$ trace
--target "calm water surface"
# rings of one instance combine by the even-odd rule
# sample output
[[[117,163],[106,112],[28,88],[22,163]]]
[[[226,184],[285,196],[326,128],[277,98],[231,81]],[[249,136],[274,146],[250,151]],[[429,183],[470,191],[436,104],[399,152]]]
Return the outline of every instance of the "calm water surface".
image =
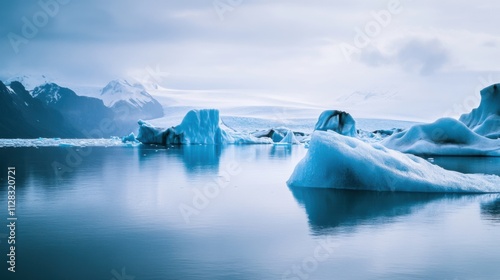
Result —
[[[7,251],[6,227],[0,230],[1,279],[227,279],[498,279],[500,272],[500,195],[458,195],[360,192],[305,188],[290,189],[285,183],[297,163],[307,151],[302,147],[244,146],[215,147],[194,146],[166,149],[138,147],[86,148],[16,148],[0,149],[0,216],[6,225],[7,211],[6,175],[8,166],[16,166],[17,194],[16,274],[7,273],[6,255]],[[435,158],[434,162],[446,168],[472,173],[481,172],[500,174],[500,158]]]

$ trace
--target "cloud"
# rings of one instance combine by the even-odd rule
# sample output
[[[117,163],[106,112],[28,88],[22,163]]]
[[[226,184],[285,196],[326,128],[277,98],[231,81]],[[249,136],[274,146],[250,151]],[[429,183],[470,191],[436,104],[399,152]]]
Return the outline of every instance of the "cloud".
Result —
[[[423,75],[429,75],[441,69],[444,65],[450,61],[449,51],[444,48],[439,40],[436,39],[428,41],[424,41],[413,39],[407,43],[397,52],[396,57],[397,63],[404,69],[408,71],[415,71]]]
[[[37,0],[6,1],[0,10],[0,76],[8,77],[12,74],[45,74],[69,83],[104,85],[112,79],[125,77],[131,73],[143,73],[145,69],[159,67],[170,74],[165,80],[165,87],[184,89],[220,89],[265,92],[278,98],[298,97],[308,102],[336,108],[335,98],[358,91],[398,91],[403,96],[421,96],[423,104],[437,97],[423,92],[445,92],[449,90],[448,83],[453,82],[456,89],[451,98],[468,93],[467,88],[475,88],[477,73],[499,71],[500,67],[493,58],[500,56],[500,49],[484,42],[500,42],[500,31],[491,22],[500,6],[500,2],[489,0],[468,9],[471,4],[449,0],[430,2],[401,0],[403,9],[360,55],[361,63],[348,62],[336,46],[341,42],[352,42],[356,28],[360,28],[373,19],[373,13],[385,9],[389,1],[261,0],[244,1],[236,7],[226,12],[222,21],[210,0],[173,1],[151,0],[70,1],[26,44],[21,44],[17,55],[6,37],[9,32],[21,32],[24,17],[31,19],[41,9]],[[407,111],[402,104],[388,109]],[[425,89],[421,82],[423,76],[426,80]],[[228,3],[240,2],[229,0],[219,0]],[[373,110],[388,111],[374,106]],[[47,2],[60,0],[41,0]],[[447,13],[435,13],[442,10]]]
[[[396,65],[410,73],[417,73],[424,76],[433,74],[443,68],[446,64],[450,62],[450,53],[439,40],[435,39],[430,40],[416,39],[412,39],[402,43],[398,43],[394,51],[384,53],[376,48],[368,48],[361,53],[360,57],[360,61],[368,66],[379,67],[386,65]]]

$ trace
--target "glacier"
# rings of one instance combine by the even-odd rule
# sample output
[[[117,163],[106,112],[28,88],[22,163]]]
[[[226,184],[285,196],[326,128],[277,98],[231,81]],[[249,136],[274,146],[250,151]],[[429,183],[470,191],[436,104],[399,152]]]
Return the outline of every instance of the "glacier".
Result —
[[[369,144],[358,139],[331,132],[315,131],[312,136],[308,152],[295,168],[287,183],[290,187],[314,187],[344,189],[382,191],[424,192],[486,193],[491,192],[500,192],[500,177],[495,175],[475,174],[465,174],[446,170],[419,157],[402,153],[385,147],[379,144]]]

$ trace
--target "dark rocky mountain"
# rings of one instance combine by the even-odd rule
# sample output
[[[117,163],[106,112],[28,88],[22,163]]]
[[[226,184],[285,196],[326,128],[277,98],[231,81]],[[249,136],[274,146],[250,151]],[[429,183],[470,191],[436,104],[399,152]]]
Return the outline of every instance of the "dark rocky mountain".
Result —
[[[27,91],[20,81],[13,81],[7,85],[1,82],[0,91],[0,138],[28,138],[49,137],[72,138],[96,138],[127,135],[132,132],[137,130],[137,120],[142,119],[150,119],[163,116],[163,109],[159,102],[155,99],[139,84],[132,85],[125,81],[111,81],[101,92],[101,99],[97,98],[77,95],[73,90],[58,85],[54,83],[46,83],[34,87],[31,91]]]
[[[115,116],[114,112],[109,108],[105,106],[102,100],[95,98],[78,95],[70,89],[58,85],[54,83],[49,83],[36,87],[32,92],[33,97],[41,101],[48,107],[58,110],[71,125],[83,133],[86,137],[90,138],[107,137],[116,135],[120,135],[120,127],[114,122]]]
[[[33,98],[21,83],[13,81],[8,88],[4,83],[0,81],[0,138],[29,138],[48,137],[75,138],[82,138],[83,134],[71,125],[60,112],[47,106],[40,100]]]

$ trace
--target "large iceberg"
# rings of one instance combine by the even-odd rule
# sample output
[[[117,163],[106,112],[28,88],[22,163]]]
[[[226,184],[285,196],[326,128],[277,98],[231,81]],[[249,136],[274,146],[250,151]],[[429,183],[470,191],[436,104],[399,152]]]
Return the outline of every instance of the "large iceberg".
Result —
[[[462,115],[459,120],[476,133],[486,137],[495,139],[500,138],[500,84],[495,84],[481,90],[481,102],[478,108],[472,110],[470,113]]]
[[[221,122],[219,115],[219,111],[215,109],[203,109],[201,110],[190,110],[179,125],[167,129],[156,127],[142,120],[139,121],[139,131],[137,140],[144,144],[154,144],[166,146],[169,145],[178,145],[203,144],[208,145],[231,144],[272,144],[271,138],[257,138],[251,135],[238,132],[224,126]]]
[[[321,113],[315,126],[315,130],[324,131],[331,130],[343,135],[354,137],[357,135],[356,124],[355,120],[350,114],[343,111],[333,110],[327,110]]]
[[[500,177],[495,175],[471,174],[465,174],[446,170],[416,156],[406,154],[386,148],[379,144],[369,144],[355,138],[343,136],[336,133],[316,131],[312,136],[308,153],[296,167],[287,183],[292,187],[317,187],[343,189],[386,191],[429,192],[466,192],[471,193],[500,192]]]
[[[500,139],[490,139],[482,136],[472,131],[461,122],[451,118],[442,118],[431,124],[427,124],[415,125],[408,130],[397,133],[379,142],[388,148],[411,154],[424,155],[483,156],[500,156]]]

